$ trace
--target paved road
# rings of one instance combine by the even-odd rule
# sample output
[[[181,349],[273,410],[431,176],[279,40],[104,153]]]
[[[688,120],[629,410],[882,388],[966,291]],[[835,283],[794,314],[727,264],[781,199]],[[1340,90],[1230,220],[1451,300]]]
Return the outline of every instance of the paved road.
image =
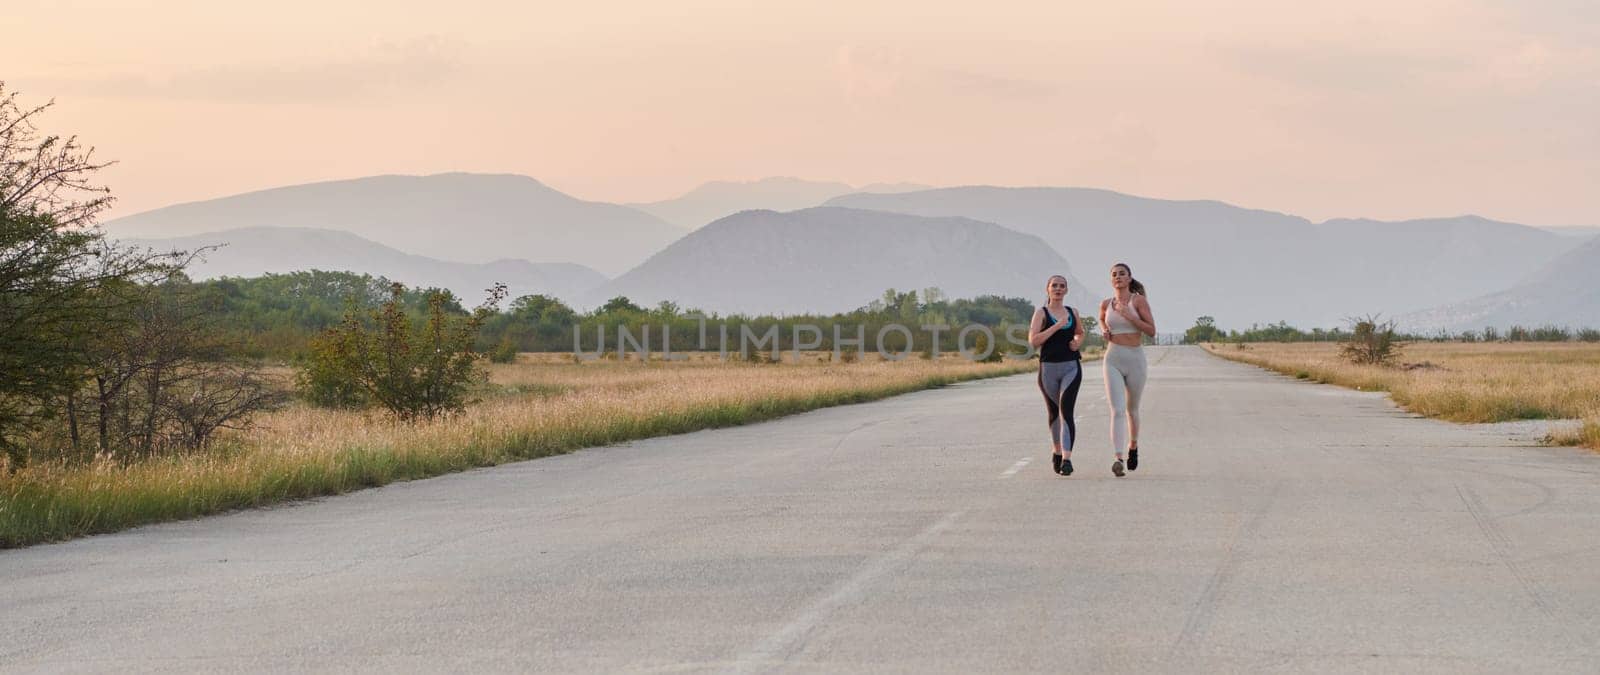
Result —
[[[1153,349],[1142,468],[1125,479],[1112,478],[1098,364],[1084,385],[1077,475],[1063,480],[1050,472],[1042,403],[1029,375],[977,382],[739,428],[687,434],[382,488],[341,497],[0,553],[0,666],[7,670],[478,670],[799,672],[1324,670],[1397,671],[1594,671],[1600,668],[1600,455],[1516,444],[1492,432],[1411,417],[1378,396],[1288,380],[1186,348]]]

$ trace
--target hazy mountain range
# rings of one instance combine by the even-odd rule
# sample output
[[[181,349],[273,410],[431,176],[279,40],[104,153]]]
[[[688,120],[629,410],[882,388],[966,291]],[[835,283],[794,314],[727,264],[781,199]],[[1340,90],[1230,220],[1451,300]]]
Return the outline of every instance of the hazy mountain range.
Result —
[[[1567,236],[1576,237],[1584,239],[1600,236],[1600,227],[1582,226],[1558,226],[1554,227],[1547,227],[1541,228],[1560,235]]]
[[[1425,332],[1443,329],[1451,332],[1492,326],[1501,329],[1514,325],[1532,328],[1549,324],[1574,327],[1600,327],[1600,236],[1596,236],[1536,271],[1509,289],[1445,306],[1408,314],[1397,318],[1397,323],[1403,328],[1419,332]]]
[[[1543,230],[1471,216],[1397,222],[1334,220],[1319,224],[1292,215],[1237,207],[1217,201],[1179,201],[1142,198],[1104,190],[1077,188],[960,187],[898,194],[852,194],[829,201],[832,205],[934,216],[963,216],[994,223],[1041,237],[1075,265],[1081,275],[1104,278],[1112,262],[1127,262],[1150,289],[1152,304],[1164,331],[1189,326],[1197,315],[1214,315],[1220,325],[1237,327],[1280,320],[1303,326],[1342,326],[1346,317],[1376,312],[1389,315],[1473,297],[1502,289],[1582,242]]]
[[[117,237],[172,237],[252,227],[306,227],[341,230],[405,251],[451,261],[481,263],[509,258],[581,264],[611,275],[625,271],[686,232],[646,213],[623,206],[575,199],[526,176],[452,173],[427,176],[380,176],[277,188],[198,202],[179,204],[106,222],[106,231]]]
[[[525,176],[447,174],[423,177],[387,176],[287,187],[164,208],[112,221],[105,227],[113,237],[209,234],[196,240],[163,242],[166,247],[187,248],[225,240],[235,244],[195,269],[198,277],[315,268],[375,273],[413,284],[447,286],[471,302],[490,281],[506,281],[515,293],[547,292],[583,309],[619,293],[647,305],[663,299],[716,312],[838,311],[859,307],[891,287],[906,290],[938,286],[951,298],[993,293],[1038,298],[1047,275],[1069,269],[1088,283],[1074,282],[1074,301],[1088,309],[1107,291],[1106,270],[1123,260],[1149,285],[1160,328],[1175,333],[1205,314],[1231,329],[1282,320],[1305,327],[1341,325],[1353,315],[1419,316],[1425,308],[1437,325],[1464,325],[1459,304],[1511,292],[1542,269],[1560,269],[1545,278],[1582,279],[1582,263],[1555,263],[1586,241],[1578,236],[1471,216],[1391,222],[1347,218],[1317,223],[1292,215],[1208,201],[1159,200],[1094,189],[969,187],[836,195],[826,201],[832,208],[737,210],[750,203],[805,204],[851,186],[790,179],[708,184],[678,199],[643,206],[684,220],[720,212],[712,226],[689,230],[635,208],[574,199]],[[1522,323],[1577,323],[1582,312],[1539,317],[1534,303]]]
[[[789,211],[818,206],[835,197],[854,192],[892,193],[928,189],[928,186],[912,184],[875,184],[856,188],[844,183],[811,181],[788,177],[772,177],[750,182],[715,181],[706,183],[675,199],[629,205],[686,229],[695,229],[722,217],[743,211],[761,209],[777,211]]]
[[[933,218],[842,208],[814,208],[784,213],[763,210],[742,212],[716,221],[675,242],[643,264],[590,293],[589,304],[619,294],[648,305],[667,299],[684,306],[726,312],[758,314],[849,311],[881,296],[885,289],[914,290],[937,286],[951,299],[993,294],[1043,300],[1045,279],[1056,272],[1069,276],[1069,304],[1087,308],[1100,295],[1072,276],[1070,264],[1039,238],[967,218]]]
[[[493,283],[506,283],[511,297],[539,293],[570,299],[607,281],[605,276],[590,268],[572,263],[533,263],[523,260],[503,260],[481,264],[451,262],[402,252],[346,232],[308,228],[257,227],[182,237],[159,239],[123,239],[125,243],[154,249],[191,251],[221,245],[185,269],[188,275],[196,280],[223,277],[249,277],[303,270],[351,271],[381,276],[415,287],[439,287],[451,290],[468,308],[479,304]]]

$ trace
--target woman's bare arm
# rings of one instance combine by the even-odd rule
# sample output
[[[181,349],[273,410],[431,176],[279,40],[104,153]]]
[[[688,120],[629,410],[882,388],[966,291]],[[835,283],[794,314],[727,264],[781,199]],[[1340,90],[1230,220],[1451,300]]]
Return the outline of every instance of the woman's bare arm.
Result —
[[[1125,315],[1141,332],[1153,338],[1156,336],[1156,325],[1147,299],[1142,295],[1135,294],[1133,298],[1132,307],[1134,311],[1132,316]]]
[[[1059,330],[1060,324],[1058,323],[1047,329],[1040,329],[1043,322],[1043,308],[1037,308],[1034,313],[1030,322],[1029,341],[1030,345],[1036,348],[1040,347],[1055,331]]]

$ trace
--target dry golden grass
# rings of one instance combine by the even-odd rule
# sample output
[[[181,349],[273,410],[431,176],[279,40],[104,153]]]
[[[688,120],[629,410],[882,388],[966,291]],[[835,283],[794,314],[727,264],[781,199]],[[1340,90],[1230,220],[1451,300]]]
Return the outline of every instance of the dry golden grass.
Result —
[[[601,361],[581,364],[526,355],[515,364],[494,365],[484,398],[457,417],[424,424],[396,424],[378,412],[333,411],[298,404],[261,417],[256,428],[221,439],[218,448],[204,454],[158,459],[126,465],[103,461],[92,465],[43,464],[19,469],[0,483],[0,546],[18,546],[149,523],[354,489],[646,437],[747,423],[821,407],[870,400],[958,381],[1030,371],[1035,362],[974,363],[958,358],[834,364],[801,359],[800,363],[758,364],[702,359],[674,363]]]
[[[1545,439],[1547,443],[1554,445],[1583,446],[1589,448],[1600,449],[1600,414],[1585,419],[1581,425],[1575,429],[1565,429],[1554,432]]]
[[[1326,343],[1253,343],[1245,345],[1221,344],[1205,345],[1214,354],[1299,378],[1373,391],[1387,391],[1400,406],[1426,416],[1460,422],[1494,422],[1522,419],[1586,419],[1581,432],[1558,440],[1600,449],[1600,345],[1585,343],[1419,343],[1408,345],[1402,352],[1403,367],[1356,366],[1339,359],[1337,345]]]

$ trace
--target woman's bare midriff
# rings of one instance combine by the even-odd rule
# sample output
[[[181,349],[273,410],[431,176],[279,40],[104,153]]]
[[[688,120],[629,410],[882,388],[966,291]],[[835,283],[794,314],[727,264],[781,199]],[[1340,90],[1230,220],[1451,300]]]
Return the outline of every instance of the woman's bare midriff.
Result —
[[[1110,341],[1114,344],[1129,347],[1139,347],[1142,343],[1142,335],[1134,333],[1125,333],[1121,334],[1116,334],[1111,336]]]

